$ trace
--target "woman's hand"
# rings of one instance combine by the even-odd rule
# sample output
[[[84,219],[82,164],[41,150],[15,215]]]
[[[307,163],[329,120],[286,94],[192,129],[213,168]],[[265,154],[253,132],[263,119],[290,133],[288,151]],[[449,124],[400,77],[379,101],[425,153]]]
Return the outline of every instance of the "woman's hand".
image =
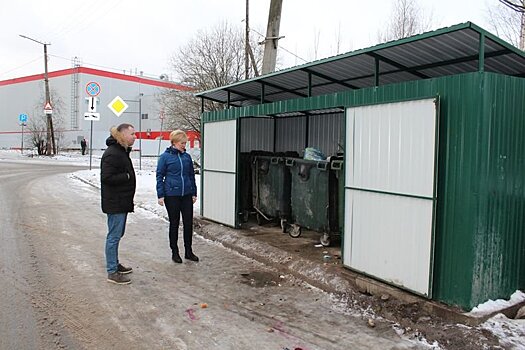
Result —
[[[160,206],[164,206],[164,197],[160,197],[162,198],[158,198],[158,203]]]
[[[197,197],[196,196],[192,196],[192,200],[194,205],[197,200]]]

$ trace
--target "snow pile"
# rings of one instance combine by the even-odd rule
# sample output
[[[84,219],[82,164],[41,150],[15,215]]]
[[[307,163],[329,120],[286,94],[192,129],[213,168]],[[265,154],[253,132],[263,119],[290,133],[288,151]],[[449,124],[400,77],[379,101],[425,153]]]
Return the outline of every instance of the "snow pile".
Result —
[[[510,300],[497,299],[499,300],[490,300],[473,308],[470,312],[466,313],[466,315],[476,317],[486,316],[499,311],[520,303],[525,301],[525,293],[519,290],[512,294]]]

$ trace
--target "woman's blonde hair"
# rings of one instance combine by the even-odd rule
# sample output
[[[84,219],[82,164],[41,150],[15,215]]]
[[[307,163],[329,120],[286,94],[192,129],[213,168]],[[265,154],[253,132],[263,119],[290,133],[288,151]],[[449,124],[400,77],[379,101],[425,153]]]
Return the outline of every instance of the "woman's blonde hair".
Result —
[[[188,138],[185,132],[179,129],[177,130],[175,130],[170,133],[170,140],[172,145],[179,142],[187,142],[188,140]]]

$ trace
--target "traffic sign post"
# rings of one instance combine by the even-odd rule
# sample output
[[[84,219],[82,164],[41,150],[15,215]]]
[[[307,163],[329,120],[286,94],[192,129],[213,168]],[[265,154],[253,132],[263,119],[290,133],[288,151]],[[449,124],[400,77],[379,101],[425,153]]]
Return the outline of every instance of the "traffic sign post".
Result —
[[[23,154],[24,142],[24,128],[27,124],[26,123],[28,119],[28,115],[26,114],[21,113],[20,115],[19,113],[19,122],[21,126],[21,154]]]
[[[89,96],[94,97],[98,96],[101,90],[100,86],[98,83],[94,82],[89,82],[86,86],[86,92],[88,95]]]
[[[97,97],[88,97],[86,99],[88,103],[88,112],[95,112],[97,111],[98,99]]]
[[[108,108],[118,117],[119,117],[126,111],[129,106],[120,96],[116,96],[108,105]]]
[[[90,121],[99,121],[100,119],[100,113],[95,113],[88,112],[84,113],[84,119]]]
[[[89,166],[89,170],[93,169],[92,168],[92,151],[93,127],[93,120],[91,120],[90,123],[90,136],[89,143],[90,149]]]
[[[93,121],[100,121],[100,113],[96,113],[97,109],[98,98],[97,97],[100,93],[101,89],[100,85],[96,82],[89,82],[86,86],[86,92],[89,97],[87,98],[88,102],[88,111],[84,115],[84,119],[90,121],[90,135],[89,144],[90,148],[89,167],[90,171],[92,168],[92,161],[93,131]]]
[[[52,112],[52,107],[50,103],[51,102],[47,102],[44,107],[44,113],[47,115],[51,115],[53,111]]]

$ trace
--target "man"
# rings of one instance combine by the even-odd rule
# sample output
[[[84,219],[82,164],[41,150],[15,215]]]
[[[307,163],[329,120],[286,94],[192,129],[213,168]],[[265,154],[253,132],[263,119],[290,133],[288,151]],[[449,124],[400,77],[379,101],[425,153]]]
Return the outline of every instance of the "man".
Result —
[[[118,256],[118,249],[120,240],[124,234],[126,224],[127,214],[134,211],[134,204],[133,200],[136,188],[136,179],[134,170],[130,156],[131,148],[136,138],[134,127],[129,124],[124,123],[116,127],[111,127],[111,135],[106,141],[107,148],[102,157],[101,162],[101,199],[102,211],[107,214],[108,231],[105,245],[106,267],[108,275],[107,281],[118,284],[128,284],[132,281],[124,275],[132,273],[132,268],[120,264]]]
[[[80,143],[81,147],[82,155],[85,155],[86,150],[87,146],[87,142],[85,138],[83,138]]]

